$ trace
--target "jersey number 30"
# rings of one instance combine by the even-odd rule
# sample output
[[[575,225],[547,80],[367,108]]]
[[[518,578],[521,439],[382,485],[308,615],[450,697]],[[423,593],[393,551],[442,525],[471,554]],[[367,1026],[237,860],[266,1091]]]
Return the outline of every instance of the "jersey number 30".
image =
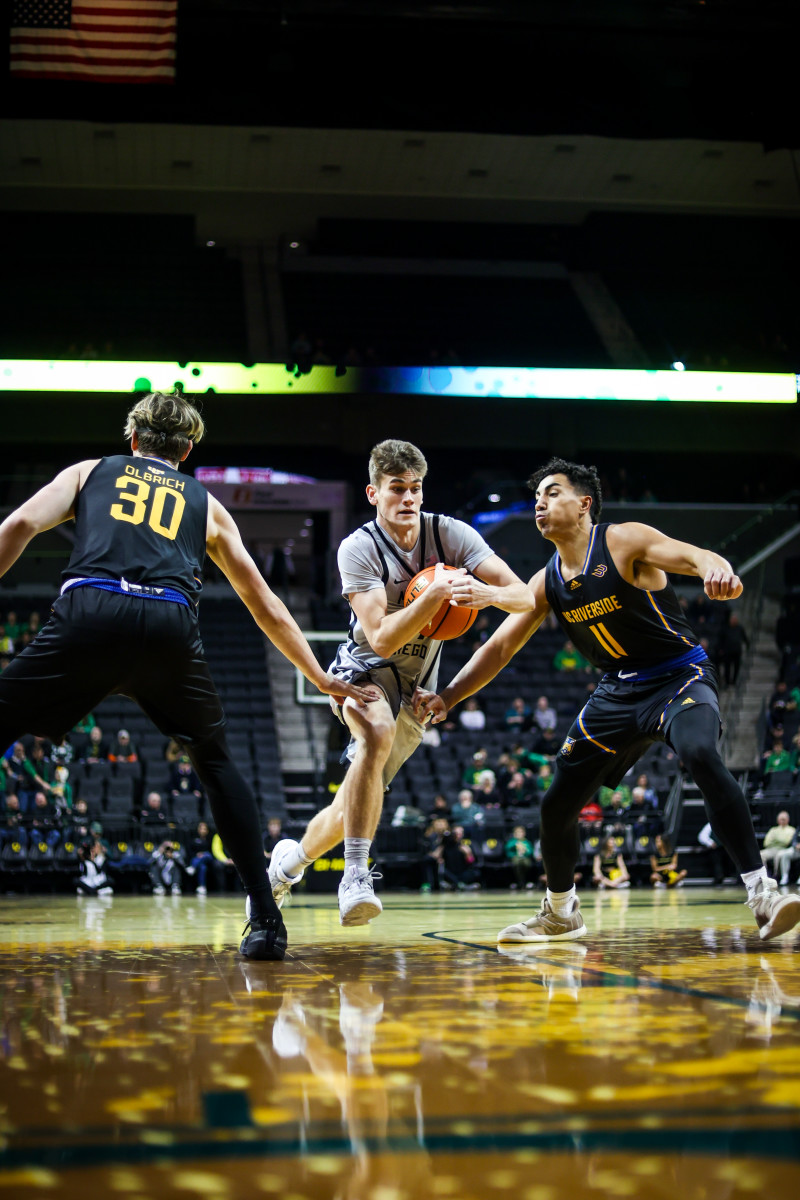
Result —
[[[111,505],[109,514],[115,519],[137,525],[141,524],[146,520],[152,530],[164,537],[174,541],[177,534],[185,507],[185,499],[181,493],[162,485],[154,488],[147,482],[127,476],[120,476],[114,484],[119,490],[119,502]],[[165,522],[165,507],[169,499],[172,503],[170,520]]]

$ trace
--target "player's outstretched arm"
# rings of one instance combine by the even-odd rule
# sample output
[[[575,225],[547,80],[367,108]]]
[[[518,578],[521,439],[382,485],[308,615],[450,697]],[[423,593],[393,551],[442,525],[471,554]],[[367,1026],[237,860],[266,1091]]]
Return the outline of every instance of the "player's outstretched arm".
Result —
[[[491,555],[475,569],[474,575],[462,574],[453,577],[452,590],[452,601],[459,606],[482,609],[493,606],[509,613],[520,613],[529,612],[534,608],[535,600],[529,584],[523,582],[498,555]]]
[[[715,552],[673,539],[653,527],[636,522],[627,522],[613,527],[609,532],[610,544],[617,562],[620,553],[633,570],[639,565],[679,574],[700,577],[703,581],[705,593],[713,600],[735,600],[742,594],[743,585],[728,561]]]
[[[544,589],[544,570],[533,577],[529,584],[536,606],[533,611],[509,615],[487,641],[478,648],[449,684],[438,694],[417,688],[413,701],[415,715],[424,722],[429,716],[434,724],[444,720],[451,708],[488,684],[500,672],[540,626],[549,611]]]
[[[82,479],[95,464],[97,460],[89,460],[68,467],[21,505],[0,524],[0,576],[4,575],[17,560],[32,539],[38,534],[66,521],[73,515],[74,504]]]
[[[237,526],[227,510],[213,497],[209,496],[207,535],[207,550],[211,558],[225,575],[261,629],[271,641],[321,693],[348,696],[362,703],[378,699],[377,689],[349,684],[326,673],[318,663],[309,645],[288,609],[267,585],[243,543]]]

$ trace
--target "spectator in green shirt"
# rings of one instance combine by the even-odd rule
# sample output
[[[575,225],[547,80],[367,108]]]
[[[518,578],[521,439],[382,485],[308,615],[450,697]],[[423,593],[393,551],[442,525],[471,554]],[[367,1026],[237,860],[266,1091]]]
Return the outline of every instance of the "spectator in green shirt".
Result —
[[[553,660],[554,670],[566,672],[587,672],[591,670],[589,662],[575,647],[569,638],[560,651],[558,651]]]
[[[513,830],[512,837],[505,843],[505,854],[511,865],[515,880],[511,888],[523,888],[532,889],[534,885],[533,879],[534,863],[534,846],[528,838],[525,827],[521,825],[516,825]]]

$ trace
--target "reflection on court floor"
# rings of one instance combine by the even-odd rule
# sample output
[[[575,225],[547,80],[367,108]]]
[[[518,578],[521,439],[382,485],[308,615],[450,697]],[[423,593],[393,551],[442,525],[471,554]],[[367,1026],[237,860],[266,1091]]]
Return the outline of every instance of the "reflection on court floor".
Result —
[[[686,890],[680,893],[621,893],[584,899],[589,936],[582,942],[496,947],[495,934],[537,900],[496,893],[444,896],[386,895],[384,916],[364,929],[341,930],[334,899],[299,899],[286,913],[291,952],[283,964],[246,963],[236,953],[242,906],[237,899],[7,897],[0,901],[0,1195],[28,1197],[153,1197],[409,1200],[413,1197],[558,1199],[588,1196],[680,1197],[707,1200],[797,1194],[800,1178],[800,942],[794,935],[761,944],[741,893]]]

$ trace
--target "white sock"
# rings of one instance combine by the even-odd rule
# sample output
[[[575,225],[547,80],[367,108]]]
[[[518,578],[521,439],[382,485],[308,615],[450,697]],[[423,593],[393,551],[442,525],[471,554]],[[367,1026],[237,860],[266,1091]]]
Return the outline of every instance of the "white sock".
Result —
[[[766,865],[755,870],[741,874],[741,878],[747,889],[748,893],[754,891],[762,879],[766,885],[767,877]]]
[[[558,915],[569,915],[572,913],[577,894],[574,884],[567,892],[553,892],[548,888],[546,892],[546,897],[549,902],[554,913]]]
[[[345,855],[345,869],[354,868],[366,872],[368,868],[368,862],[371,839],[346,837],[344,841]]]
[[[284,873],[290,876],[295,876],[300,870],[309,866],[314,860],[308,856],[303,846],[302,841],[297,844],[296,850],[294,849],[284,857],[281,863],[281,868]]]

